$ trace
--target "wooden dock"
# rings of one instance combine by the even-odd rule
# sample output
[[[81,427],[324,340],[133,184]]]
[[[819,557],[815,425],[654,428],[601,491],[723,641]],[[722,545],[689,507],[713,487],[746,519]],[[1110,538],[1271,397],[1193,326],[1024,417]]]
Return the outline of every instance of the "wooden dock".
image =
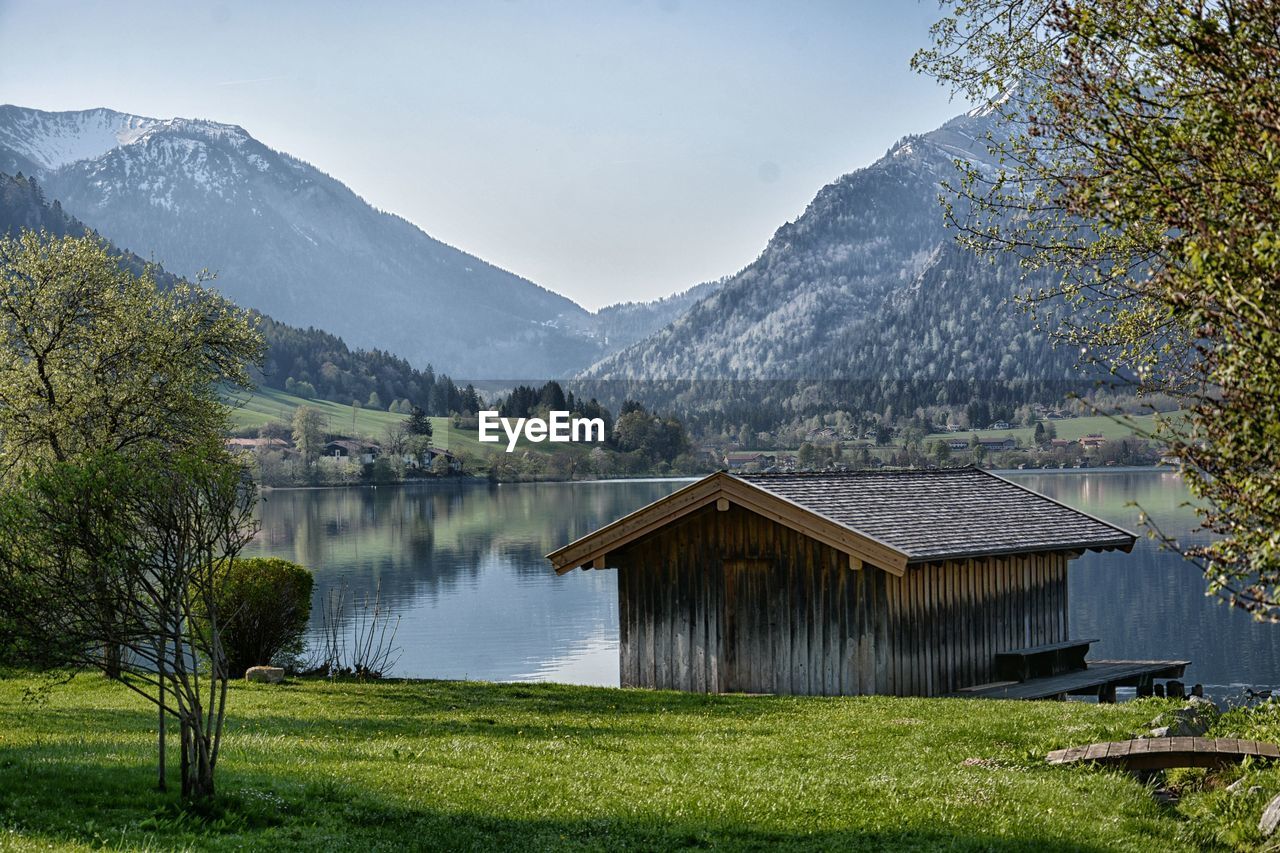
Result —
[[[971,698],[1035,700],[1039,699],[1064,698],[1069,695],[1095,695],[1102,701],[1114,701],[1116,688],[1122,686],[1148,689],[1154,680],[1181,678],[1189,661],[1117,660],[1095,660],[1087,662],[1085,669],[1019,681],[1002,681],[968,687],[955,692],[953,696]]]
[[[1083,763],[1122,767],[1128,770],[1158,770],[1179,767],[1200,767],[1211,768],[1241,762],[1247,758],[1270,761],[1280,760],[1280,747],[1273,743],[1229,738],[1181,737],[1163,737],[1099,743],[1058,750],[1048,753],[1047,763],[1057,765]]]

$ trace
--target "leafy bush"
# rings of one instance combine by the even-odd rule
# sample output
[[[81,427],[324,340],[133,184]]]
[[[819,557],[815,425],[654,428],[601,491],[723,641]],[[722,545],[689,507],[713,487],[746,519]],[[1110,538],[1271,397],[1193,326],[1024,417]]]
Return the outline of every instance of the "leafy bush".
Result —
[[[301,653],[304,633],[310,616],[313,576],[306,567],[278,558],[246,558],[235,560],[230,566],[218,592],[218,611],[223,617],[223,644],[232,677],[241,676],[248,667],[276,662],[287,663]]]

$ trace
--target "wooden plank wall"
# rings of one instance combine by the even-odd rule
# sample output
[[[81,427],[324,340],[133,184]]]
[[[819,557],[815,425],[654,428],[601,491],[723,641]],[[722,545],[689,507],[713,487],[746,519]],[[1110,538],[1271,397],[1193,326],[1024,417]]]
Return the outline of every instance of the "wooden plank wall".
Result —
[[[621,685],[695,691],[835,695],[869,694],[936,695],[993,680],[993,658],[998,651],[1067,640],[1066,557],[1060,554],[1023,555],[912,566],[901,579],[872,567],[853,571],[845,554],[737,506],[721,513],[710,506],[609,557],[618,568]]]

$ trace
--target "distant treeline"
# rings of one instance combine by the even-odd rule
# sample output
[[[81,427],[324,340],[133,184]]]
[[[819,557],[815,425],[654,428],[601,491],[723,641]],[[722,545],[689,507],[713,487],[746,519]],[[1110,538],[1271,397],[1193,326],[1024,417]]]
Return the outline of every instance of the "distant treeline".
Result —
[[[356,402],[365,407],[408,412],[416,405],[430,415],[473,414],[482,408],[483,400],[471,384],[460,389],[446,374],[437,375],[429,365],[423,370],[416,369],[404,359],[382,350],[352,350],[337,336],[315,328],[300,329],[279,322],[263,315],[260,324],[268,349],[259,380],[261,385],[287,391],[302,397],[323,399],[346,404]]]
[[[541,417],[550,411],[568,411],[576,416],[602,419],[605,424],[606,439],[604,447],[632,457],[638,465],[672,464],[690,451],[690,441],[684,426],[678,418],[654,414],[642,403],[629,398],[622,402],[616,416],[595,398],[586,399],[564,390],[559,382],[549,381],[539,388],[519,385],[495,405],[500,415],[507,418]]]
[[[504,398],[497,402],[496,407],[501,417],[514,418],[525,418],[533,416],[543,416],[550,411],[568,411],[575,416],[604,419],[607,433],[611,432],[614,423],[612,413],[594,398],[588,400],[576,396],[571,392],[566,393],[557,381],[549,381],[540,388],[521,385],[516,387]]]

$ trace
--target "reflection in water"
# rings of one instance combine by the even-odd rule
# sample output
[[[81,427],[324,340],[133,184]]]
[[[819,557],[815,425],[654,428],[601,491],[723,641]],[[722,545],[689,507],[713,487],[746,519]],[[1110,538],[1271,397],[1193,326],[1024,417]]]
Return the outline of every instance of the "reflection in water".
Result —
[[[1140,470],[1005,474],[1016,482],[1138,533],[1140,538],[1132,553],[1087,553],[1071,563],[1069,578],[1070,624],[1072,636],[1101,639],[1093,648],[1093,658],[1184,659],[1192,661],[1184,679],[1187,683],[1204,682],[1216,696],[1240,692],[1240,685],[1280,686],[1280,626],[1259,623],[1205,595],[1205,582],[1199,569],[1145,537],[1140,515],[1144,512],[1159,530],[1186,543],[1202,537],[1188,490],[1175,472]]]
[[[612,572],[587,571],[556,578],[544,555],[562,544],[679,488],[685,481],[636,481],[628,482],[517,484],[428,484],[372,489],[275,490],[265,494],[261,507],[262,530],[250,553],[285,557],[314,570],[313,628],[329,591],[345,583],[354,598],[373,593],[380,583],[383,604],[401,619],[396,639],[403,652],[393,673],[400,676],[508,680],[533,679],[616,685],[618,681],[616,583]]]
[[[402,617],[396,642],[404,649],[394,674],[403,676],[508,680],[550,680],[592,684],[618,684],[616,588],[613,572],[580,571],[556,578],[543,554],[679,487],[685,481],[618,481],[590,483],[504,484],[428,484],[372,489],[277,490],[266,494],[261,509],[263,529],[252,550],[298,561],[316,572],[315,615],[328,591],[344,581],[354,595],[370,594],[380,582],[384,602]],[[1259,624],[1206,598],[1198,570],[1143,538],[1132,553],[1087,554],[1072,563],[1070,582],[1072,636],[1100,638],[1093,656],[1119,658],[1183,658],[1192,660],[1188,683],[1280,685],[1280,628]],[[1183,538],[1197,527],[1186,489],[1175,473],[1145,470],[1007,474],[1019,483],[1140,533],[1139,512],[1144,511],[1166,532]]]

